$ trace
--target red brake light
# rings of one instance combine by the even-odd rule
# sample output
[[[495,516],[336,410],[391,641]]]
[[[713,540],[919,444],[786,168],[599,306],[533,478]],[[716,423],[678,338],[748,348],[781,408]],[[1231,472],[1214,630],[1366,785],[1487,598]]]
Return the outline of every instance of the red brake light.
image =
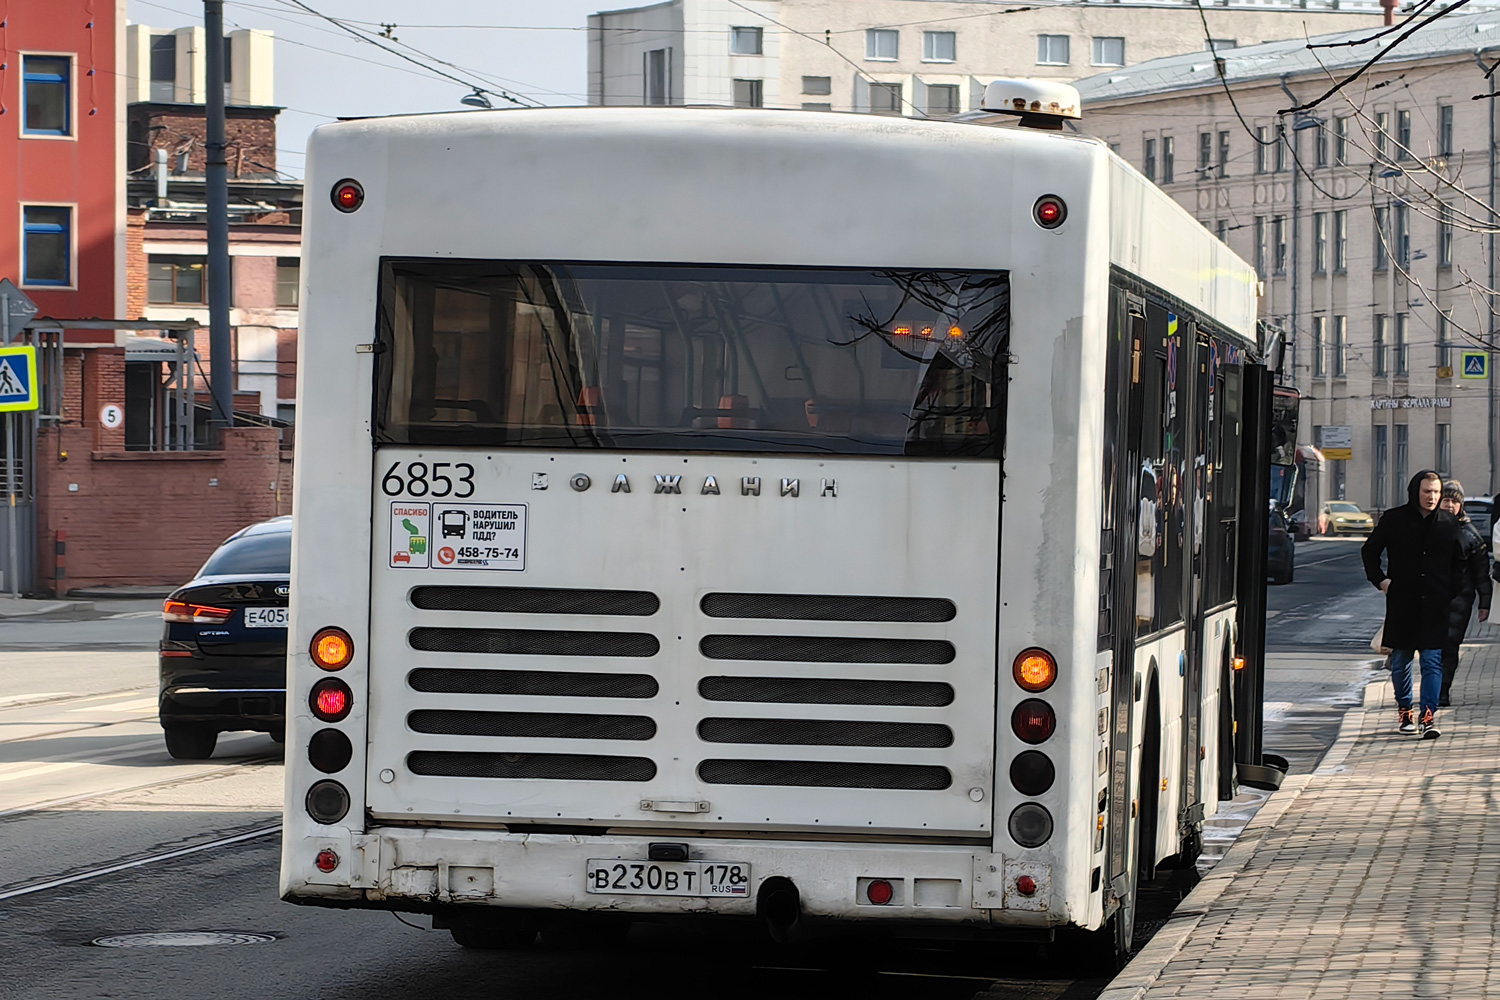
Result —
[[[234,610],[188,603],[183,601],[167,599],[163,606],[163,617],[166,622],[212,624],[222,624],[233,614]]]
[[[890,903],[894,895],[893,885],[888,881],[883,879],[876,879],[869,883],[866,890],[867,899],[874,905],[886,905]]]
[[[1038,888],[1033,877],[1028,875],[1022,875],[1016,879],[1016,888],[1019,893],[1024,896],[1033,896]]]
[[[342,212],[349,213],[356,211],[362,204],[364,197],[362,186],[356,181],[352,179],[345,179],[336,183],[333,188],[331,194],[332,201],[335,207]]]
[[[313,686],[310,697],[310,709],[318,719],[328,722],[338,722],[346,717],[352,707],[352,693],[346,684],[336,679],[329,678],[321,681]]]
[[[333,871],[338,867],[339,861],[339,857],[333,850],[325,848],[317,854],[315,861],[315,865],[321,872],[328,873]]]
[[[1046,229],[1054,229],[1061,225],[1066,218],[1066,205],[1060,198],[1054,195],[1045,195],[1038,199],[1034,206],[1034,218],[1040,226]]]
[[[1020,739],[1029,744],[1039,744],[1050,738],[1056,727],[1056,717],[1052,707],[1045,702],[1038,699],[1027,699],[1019,704],[1013,712],[1012,721],[1013,730]]]

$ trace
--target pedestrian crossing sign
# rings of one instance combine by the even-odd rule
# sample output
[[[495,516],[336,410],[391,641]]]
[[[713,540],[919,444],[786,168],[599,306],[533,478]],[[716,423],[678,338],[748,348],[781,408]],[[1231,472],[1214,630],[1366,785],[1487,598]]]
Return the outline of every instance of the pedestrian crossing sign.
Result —
[[[1488,354],[1484,352],[1462,352],[1462,368],[1461,377],[1465,379],[1484,379],[1488,377]]]
[[[0,348],[0,412],[25,411],[36,410],[39,406],[36,354],[34,346],[15,345]]]

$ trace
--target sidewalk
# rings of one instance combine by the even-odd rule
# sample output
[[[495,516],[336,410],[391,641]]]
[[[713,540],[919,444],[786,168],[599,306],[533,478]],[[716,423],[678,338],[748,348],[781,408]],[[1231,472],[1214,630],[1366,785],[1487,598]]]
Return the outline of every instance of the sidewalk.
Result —
[[[94,604],[89,601],[16,598],[0,595],[0,620],[41,615],[62,611],[89,611],[94,609]]]
[[[1288,777],[1220,862],[1179,906],[1173,916],[1102,995],[1100,1000],[1181,997],[1305,1000],[1332,998],[1500,996],[1500,955],[1496,949],[1500,904],[1500,688],[1500,643],[1479,626],[1482,642],[1465,645],[1453,691],[1455,704],[1437,717],[1443,737],[1430,742],[1399,734],[1389,679],[1367,688],[1363,707],[1348,712],[1339,737],[1315,773]]]

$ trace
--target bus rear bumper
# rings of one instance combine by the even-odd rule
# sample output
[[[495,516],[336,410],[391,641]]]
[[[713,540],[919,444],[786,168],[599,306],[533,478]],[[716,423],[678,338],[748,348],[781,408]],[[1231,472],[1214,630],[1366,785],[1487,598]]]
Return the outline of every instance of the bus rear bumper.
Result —
[[[1013,858],[968,845],[862,844],[750,839],[699,839],[677,836],[583,836],[492,831],[387,828],[350,838],[306,837],[299,846],[286,845],[283,861],[283,897],[292,901],[435,912],[456,906],[613,913],[644,918],[679,916],[756,918],[760,887],[770,878],[789,880],[796,889],[802,917],[810,922],[884,921],[914,924],[1045,929],[1070,922],[1050,857]],[[623,878],[614,866],[612,880],[628,889],[638,874],[645,883],[652,845],[684,845],[689,863],[746,866],[750,872],[741,895],[660,895],[603,888],[589,876],[590,862],[613,861],[626,866]],[[335,870],[321,873],[312,862],[327,847],[341,858]],[[877,903],[886,893],[869,889],[876,879],[890,884],[889,902]]]

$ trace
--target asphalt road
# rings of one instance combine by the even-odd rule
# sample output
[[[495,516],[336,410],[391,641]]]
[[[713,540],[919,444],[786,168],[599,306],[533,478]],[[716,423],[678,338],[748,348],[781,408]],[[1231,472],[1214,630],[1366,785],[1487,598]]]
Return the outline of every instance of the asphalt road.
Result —
[[[260,735],[225,736],[211,762],[181,763],[167,758],[155,720],[154,602],[131,602],[80,614],[0,621],[0,858],[0,955],[6,956],[0,998],[303,998],[367,1000],[416,996],[553,1000],[586,996],[826,997],[830,995],[967,1000],[975,995],[1051,1000],[1095,997],[1107,981],[1077,979],[1067,956],[1043,947],[920,946],[885,942],[819,943],[776,952],[660,927],[637,925],[621,948],[601,949],[548,940],[526,954],[465,952],[419,917],[406,924],[391,914],[300,909],[275,898],[281,791],[280,747]],[[1271,588],[1266,747],[1292,758],[1294,768],[1313,767],[1371,674],[1368,640],[1379,620],[1379,597],[1361,578],[1355,544],[1332,540],[1299,545],[1295,583]],[[91,942],[114,934],[230,931],[263,943],[194,947],[101,947]],[[1212,858],[1265,797],[1251,794],[1224,805],[1207,833]],[[1143,917],[1142,937],[1165,918],[1176,895],[1158,886]]]

